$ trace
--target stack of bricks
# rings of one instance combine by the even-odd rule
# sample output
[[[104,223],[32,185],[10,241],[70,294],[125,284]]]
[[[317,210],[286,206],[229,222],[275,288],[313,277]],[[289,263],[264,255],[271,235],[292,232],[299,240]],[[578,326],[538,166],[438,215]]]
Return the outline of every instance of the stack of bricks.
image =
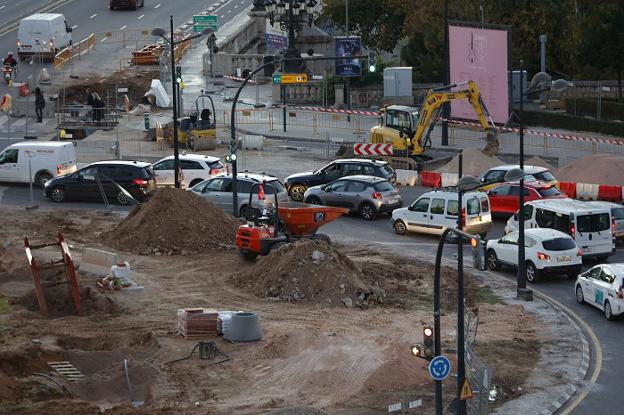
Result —
[[[178,310],[178,317],[177,330],[179,334],[185,337],[195,337],[218,336],[218,331],[217,325],[218,321],[218,312],[201,308],[187,308]]]

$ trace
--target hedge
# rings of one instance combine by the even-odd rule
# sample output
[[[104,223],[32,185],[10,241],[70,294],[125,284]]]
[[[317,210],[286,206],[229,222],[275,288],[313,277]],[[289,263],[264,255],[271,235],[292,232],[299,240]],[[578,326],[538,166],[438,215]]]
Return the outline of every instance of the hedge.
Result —
[[[568,115],[557,113],[541,111],[530,111],[524,110],[523,115],[525,126],[531,125],[566,130],[592,132],[622,137],[624,137],[624,123],[610,121],[606,121],[580,117],[576,117]]]
[[[598,104],[597,99],[591,98],[584,98],[580,99],[566,98],[565,103],[566,112],[571,115],[580,117],[587,116],[596,117]],[[624,120],[624,103],[603,99],[601,103],[601,118],[611,120]]]

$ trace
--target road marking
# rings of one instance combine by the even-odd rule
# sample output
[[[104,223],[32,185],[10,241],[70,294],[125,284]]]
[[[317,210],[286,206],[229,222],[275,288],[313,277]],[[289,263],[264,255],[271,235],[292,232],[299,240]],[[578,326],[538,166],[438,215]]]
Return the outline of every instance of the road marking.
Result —
[[[234,5],[234,9],[238,8],[239,6],[238,5]]]
[[[240,4],[245,4],[245,1],[243,0],[241,0]]]
[[[105,37],[99,42],[101,43],[107,40],[107,38]]]
[[[73,24],[72,29],[76,29],[78,26],[79,25],[74,25]]]
[[[91,19],[92,19],[97,16],[97,13],[96,13],[92,15],[88,18]]]
[[[222,18],[223,18],[226,16],[224,15],[219,16]]]
[[[138,20],[143,18],[144,17],[144,13],[143,15],[141,15],[137,18]]]
[[[232,12],[231,8],[230,10],[227,11],[228,14]]]
[[[6,6],[4,5],[2,6],[0,6],[0,10],[4,9]]]
[[[154,8],[156,9],[160,7],[161,5],[162,4],[157,4]]]
[[[128,27],[125,25],[123,26],[119,29],[121,31],[125,29],[126,28]]]

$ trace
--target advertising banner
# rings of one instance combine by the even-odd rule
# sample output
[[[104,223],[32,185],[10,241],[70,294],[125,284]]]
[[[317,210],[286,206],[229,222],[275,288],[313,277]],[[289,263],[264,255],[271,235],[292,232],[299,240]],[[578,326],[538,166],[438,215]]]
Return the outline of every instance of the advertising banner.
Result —
[[[288,47],[288,40],[287,33],[281,30],[278,23],[271,25],[269,20],[267,18],[265,29],[265,44],[267,48],[272,52],[279,52]]]
[[[362,64],[360,59],[350,58],[353,56],[357,56],[362,54],[361,40],[359,37],[335,37],[335,56],[345,57],[345,59],[337,59],[336,61],[335,72],[336,76],[347,77],[358,77],[362,75]]]
[[[476,83],[481,92],[482,98],[495,123],[506,123],[508,118],[509,101],[508,66],[508,32],[504,30],[497,30],[458,26],[449,26],[450,78],[451,83],[458,83],[471,80]],[[468,101],[451,101],[451,117],[477,120],[473,109]]]

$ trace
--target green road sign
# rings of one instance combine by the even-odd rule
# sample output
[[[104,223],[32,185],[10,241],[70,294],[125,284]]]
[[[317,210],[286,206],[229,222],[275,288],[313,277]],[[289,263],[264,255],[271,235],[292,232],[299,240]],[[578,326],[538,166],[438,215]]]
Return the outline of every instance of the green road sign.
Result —
[[[193,26],[194,32],[200,32],[207,28],[211,29],[214,31],[218,31],[218,16],[214,15],[193,15]]]
[[[274,74],[273,77],[273,84],[281,84],[282,76],[281,74]]]

